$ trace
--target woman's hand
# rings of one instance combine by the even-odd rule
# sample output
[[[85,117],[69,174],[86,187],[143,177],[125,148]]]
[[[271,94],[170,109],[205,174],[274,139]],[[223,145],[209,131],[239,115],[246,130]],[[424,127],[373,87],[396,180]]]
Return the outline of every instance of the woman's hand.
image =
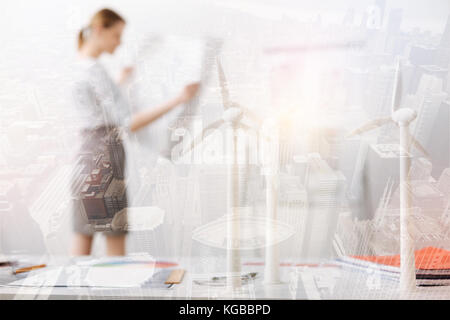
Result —
[[[167,113],[181,104],[189,102],[197,93],[200,87],[200,83],[195,83],[193,84],[187,85],[179,96],[158,107],[143,111],[134,115],[132,119],[130,124],[130,128],[131,132],[135,132],[148,125],[152,123]]]
[[[185,87],[179,97],[180,101],[180,103],[186,103],[190,101],[197,93],[200,87],[200,83],[192,83],[194,84],[190,84]]]

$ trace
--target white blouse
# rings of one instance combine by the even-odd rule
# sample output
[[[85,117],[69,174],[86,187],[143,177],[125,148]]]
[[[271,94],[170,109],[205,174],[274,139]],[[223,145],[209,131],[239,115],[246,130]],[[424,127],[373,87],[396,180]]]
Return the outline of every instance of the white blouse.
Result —
[[[75,63],[75,68],[74,81],[71,90],[73,101],[81,122],[81,129],[94,129],[103,126],[113,126],[122,127],[128,129],[131,116],[129,105],[119,86],[113,81],[101,63],[96,59],[79,57]]]

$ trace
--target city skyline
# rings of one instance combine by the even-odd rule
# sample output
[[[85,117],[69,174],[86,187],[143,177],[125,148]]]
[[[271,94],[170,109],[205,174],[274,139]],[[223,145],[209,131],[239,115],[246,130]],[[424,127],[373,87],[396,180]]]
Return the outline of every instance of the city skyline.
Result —
[[[266,1],[255,11],[256,1],[246,1],[242,4],[220,2],[206,7],[206,11],[228,13],[220,18],[211,32],[223,36],[223,46],[217,55],[222,59],[232,98],[264,118],[276,116],[283,121],[281,172],[287,176],[279,181],[295,181],[281,194],[291,199],[284,204],[283,219],[293,222],[299,229],[284,245],[283,254],[301,257],[332,254],[335,230],[342,230],[341,219],[348,213],[361,224],[374,219],[385,203],[395,203],[398,178],[398,135],[395,127],[386,127],[367,136],[346,141],[344,132],[356,128],[364,121],[390,115],[395,61],[399,55],[404,63],[403,103],[419,112],[411,131],[431,156],[432,171],[422,180],[431,180],[410,188],[436,191],[450,163],[438,142],[443,134],[449,150],[449,132],[444,130],[448,121],[449,74],[450,22],[448,3],[439,0],[430,12],[422,12],[422,4],[386,1],[382,28],[376,28],[362,17],[372,4],[383,4],[383,1],[305,4],[304,12],[283,16],[287,9],[302,7],[289,0],[277,5]],[[63,26],[54,38],[47,36],[48,42],[39,46],[34,30],[19,31],[17,22],[6,20],[12,27],[6,41],[9,49],[1,53],[0,74],[7,84],[0,91],[0,103],[2,110],[0,138],[0,178],[14,184],[19,200],[1,194],[3,221],[12,221],[20,215],[25,219],[15,221],[14,228],[30,230],[34,236],[43,239],[49,253],[64,253],[70,227],[70,203],[64,198],[52,205],[53,196],[67,198],[68,176],[81,170],[90,180],[85,193],[90,196],[102,188],[101,207],[117,213],[127,205],[122,202],[124,173],[118,165],[123,154],[111,139],[111,152],[105,152],[105,166],[80,161],[76,167],[70,154],[78,147],[76,133],[80,123],[66,103],[66,90],[70,82],[71,58],[75,53],[72,33],[76,23],[67,26],[60,16],[53,24],[36,26],[36,32]],[[178,88],[181,82],[201,74],[202,63],[207,64],[204,91],[196,103],[185,112],[170,115],[156,127],[138,137],[127,136],[129,182],[130,206],[159,206],[165,213],[164,223],[157,229],[133,235],[144,241],[158,241],[140,245],[136,239],[130,241],[130,251],[146,248],[156,255],[166,253],[207,255],[216,251],[192,239],[192,233],[226,213],[228,209],[226,200],[227,166],[223,163],[177,164],[167,159],[161,162],[151,141],[182,142],[183,133],[195,137],[203,128],[220,118],[223,109],[214,61],[206,54],[200,22],[193,27],[194,35],[177,34],[185,22],[180,23],[161,36],[172,39],[157,47],[162,51],[143,53],[138,62],[139,77],[127,94],[136,109],[156,103]],[[279,36],[287,43],[298,47],[304,39],[305,45],[340,42],[347,38],[353,39],[355,34],[363,38],[365,46],[348,50],[266,57],[263,50]],[[253,208],[248,212],[261,215],[264,211],[265,187],[257,163],[243,173],[241,206]],[[150,32],[151,27],[140,22],[142,18],[131,5],[125,12],[136,18],[131,24],[126,43],[117,57],[105,57],[101,60],[112,74],[136,53],[140,32]],[[3,251],[43,251],[41,246],[14,246],[13,235],[5,232],[0,247]],[[87,8],[86,4],[61,6],[73,20]],[[37,46],[35,56],[23,42],[28,39]],[[163,237],[178,229],[177,238],[182,244]],[[304,249],[292,252],[289,240],[302,245]],[[216,142],[207,140],[205,155],[210,154]],[[313,162],[321,163],[325,175],[316,172]],[[304,170],[310,179],[318,174],[317,180],[312,182],[303,177]],[[315,223],[313,218],[322,214],[321,218],[324,223]],[[410,151],[415,160],[421,157],[416,151]],[[313,12],[324,12],[321,21]],[[194,6],[206,5],[201,1],[193,1]],[[356,10],[354,18],[347,10],[352,8]],[[262,251],[255,250],[254,255],[260,257]],[[334,39],[335,33],[342,33],[342,37]],[[26,202],[26,211],[18,204]],[[99,217],[114,216],[103,212]],[[226,133],[219,138],[226,143]],[[279,10],[268,14],[273,6]],[[317,238],[308,235],[313,231]]]

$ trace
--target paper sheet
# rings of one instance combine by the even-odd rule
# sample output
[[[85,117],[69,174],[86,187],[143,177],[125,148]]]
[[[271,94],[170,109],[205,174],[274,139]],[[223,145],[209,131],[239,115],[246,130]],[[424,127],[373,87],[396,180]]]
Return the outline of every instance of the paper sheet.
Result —
[[[120,288],[129,288],[140,287],[150,279],[151,279],[154,273],[155,268],[135,268],[127,266],[113,267],[89,267],[71,266],[69,267],[57,267],[40,272],[30,273],[26,278],[15,281],[9,284],[9,286],[34,287],[97,287]]]

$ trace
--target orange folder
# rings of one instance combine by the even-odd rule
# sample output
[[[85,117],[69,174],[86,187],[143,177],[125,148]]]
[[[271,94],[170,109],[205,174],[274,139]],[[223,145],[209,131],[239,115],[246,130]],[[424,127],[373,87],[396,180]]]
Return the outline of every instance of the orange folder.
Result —
[[[440,248],[432,247],[427,247],[422,249],[415,251],[415,263],[416,269],[429,270],[435,270],[450,269],[450,251],[445,250]],[[384,265],[396,267],[400,267],[400,255],[395,255],[391,256],[351,256],[354,258],[366,261]]]

